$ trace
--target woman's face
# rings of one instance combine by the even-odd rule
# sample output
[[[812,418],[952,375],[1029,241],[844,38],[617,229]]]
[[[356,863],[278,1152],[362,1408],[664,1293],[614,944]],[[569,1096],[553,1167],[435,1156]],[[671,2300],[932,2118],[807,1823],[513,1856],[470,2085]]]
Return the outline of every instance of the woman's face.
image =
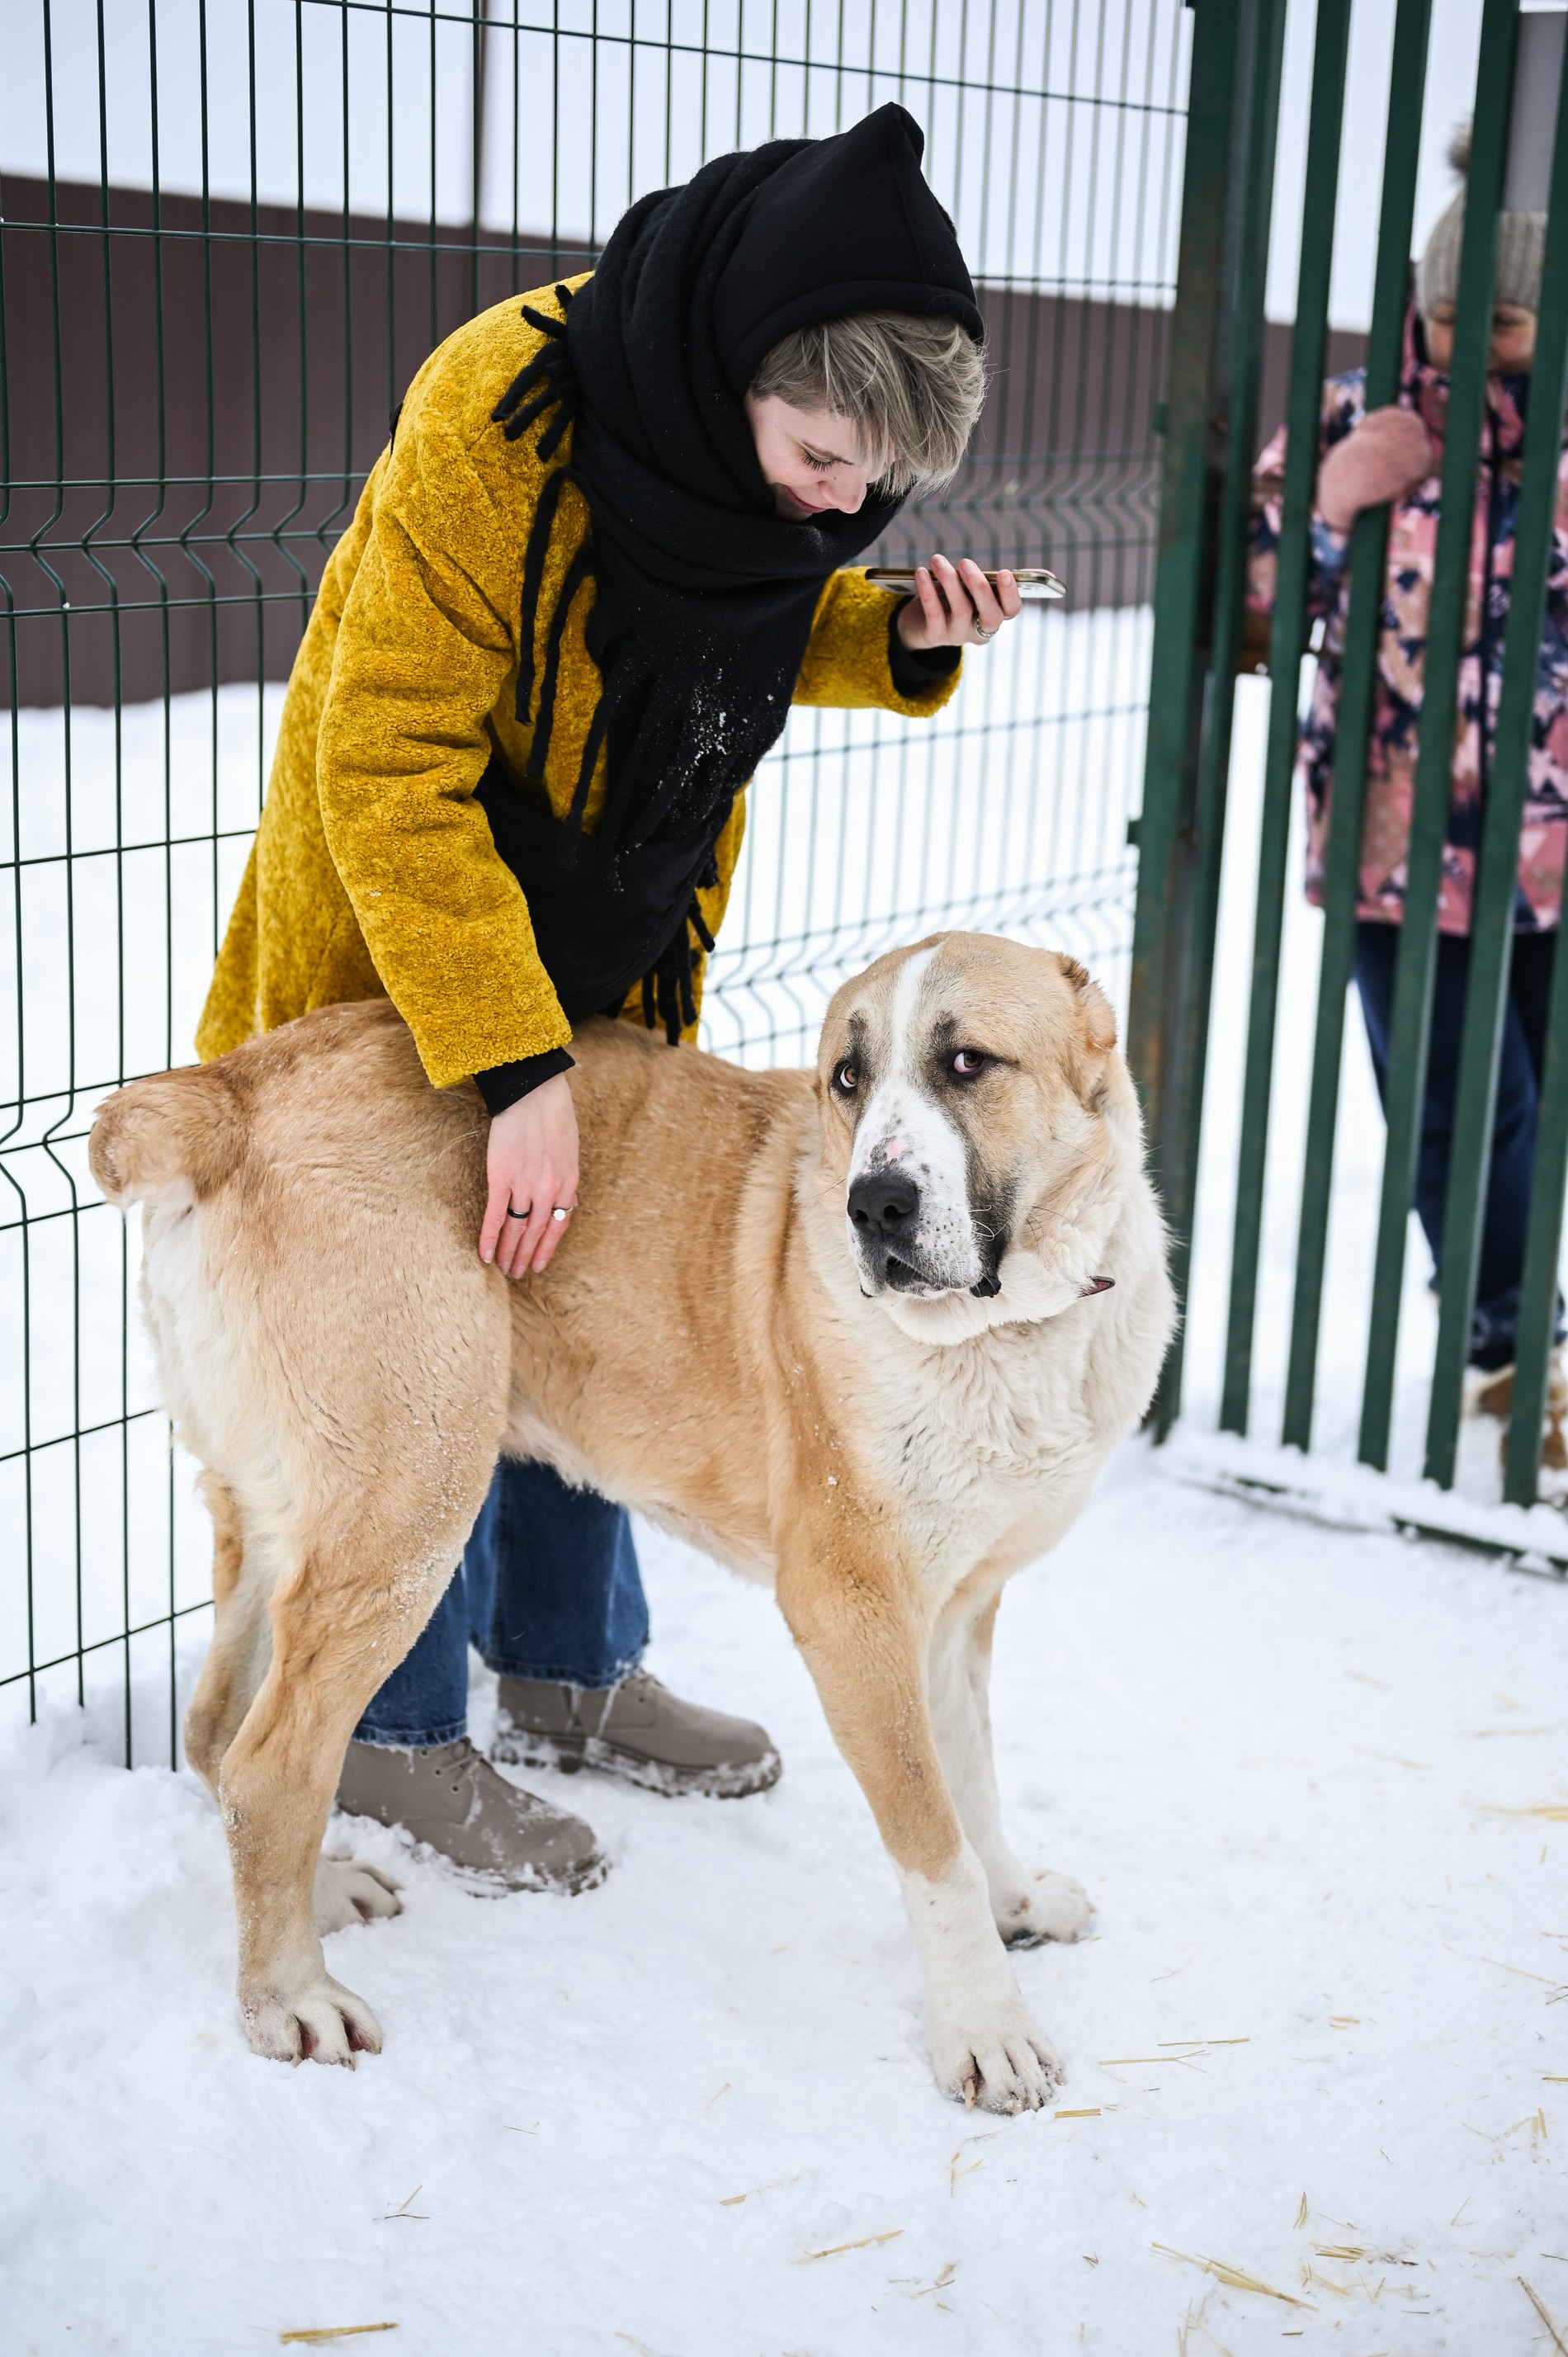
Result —
[[[853,514],[861,508],[875,473],[860,450],[858,437],[851,422],[825,411],[797,409],[774,394],[759,398],[748,391],[744,399],[761,470],[780,515],[792,521],[832,509]]]
[[[1500,304],[1494,307],[1488,368],[1498,373],[1529,373],[1532,365],[1537,323],[1536,313],[1513,305]],[[1435,367],[1447,373],[1452,366],[1455,307],[1451,303],[1439,303],[1423,321],[1429,357]]]

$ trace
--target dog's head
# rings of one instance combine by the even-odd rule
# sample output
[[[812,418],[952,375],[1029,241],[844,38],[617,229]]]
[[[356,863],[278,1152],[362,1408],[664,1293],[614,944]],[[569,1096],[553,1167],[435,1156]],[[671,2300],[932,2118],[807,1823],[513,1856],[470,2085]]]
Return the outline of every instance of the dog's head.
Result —
[[[991,1325],[1051,1317],[1106,1282],[1099,1259],[1142,1161],[1139,1116],[1107,999],[1071,957],[985,935],[951,933],[885,956],[834,996],[822,1032],[818,1065],[824,1149],[820,1186],[842,1209],[847,1243],[861,1285],[908,1334],[927,1342],[955,1342]]]

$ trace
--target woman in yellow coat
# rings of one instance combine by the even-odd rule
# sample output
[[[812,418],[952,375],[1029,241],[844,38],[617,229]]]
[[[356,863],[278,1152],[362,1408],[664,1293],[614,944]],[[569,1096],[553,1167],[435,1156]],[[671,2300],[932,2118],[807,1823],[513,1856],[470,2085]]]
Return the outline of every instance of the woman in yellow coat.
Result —
[[[688,185],[643,199],[617,227],[595,273],[481,315],[448,339],[420,370],[326,574],[291,679],[266,804],[198,1034],[204,1058],[323,1004],[387,994],[406,1020],[434,1085],[476,1082],[491,1115],[489,1202],[478,1248],[515,1279],[546,1265],[576,1202],[577,1146],[569,1076],[573,1022],[608,1012],[689,1039],[742,838],[745,786],[796,702],[933,714],[953,691],[962,645],[989,640],[1019,608],[1015,584],[937,558],[897,606],[845,564],[875,540],[911,488],[941,481],[957,466],[983,400],[981,317],[951,225],[920,175],[921,133],[892,105],[831,140],[782,142],[710,163]],[[604,1870],[589,1829],[499,1778],[466,1735],[467,1641],[500,1674],[499,1758],[602,1767],[663,1791],[755,1792],[777,1778],[779,1758],[760,1727],[680,1700],[640,1668],[648,1616],[625,1513],[538,1466],[503,1463],[451,1588],[355,1732],[339,1792],[344,1807],[408,1826],[464,1870],[493,1886],[581,1888]]]

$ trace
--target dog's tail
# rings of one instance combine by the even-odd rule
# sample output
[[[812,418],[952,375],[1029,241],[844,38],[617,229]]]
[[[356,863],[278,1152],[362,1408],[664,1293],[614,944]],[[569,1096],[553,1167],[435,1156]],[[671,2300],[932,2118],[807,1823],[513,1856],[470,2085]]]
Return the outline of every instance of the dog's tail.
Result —
[[[199,1202],[229,1177],[239,1162],[242,1143],[239,1109],[227,1075],[210,1066],[177,1069],[131,1082],[108,1099],[98,1114],[89,1139],[89,1162],[94,1178],[107,1200],[122,1207],[159,1197]]]

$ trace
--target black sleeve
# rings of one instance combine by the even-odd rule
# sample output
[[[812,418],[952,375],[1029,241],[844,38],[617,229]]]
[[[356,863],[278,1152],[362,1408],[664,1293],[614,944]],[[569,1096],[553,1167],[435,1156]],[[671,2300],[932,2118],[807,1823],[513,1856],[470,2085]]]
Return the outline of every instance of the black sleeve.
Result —
[[[905,599],[895,605],[889,623],[889,666],[896,693],[907,698],[916,699],[939,682],[950,676],[961,662],[962,650],[954,646],[918,651],[908,649],[897,630],[897,618],[904,605],[912,601]]]
[[[564,1048],[554,1049],[491,1068],[473,1075],[492,1119],[552,1078],[573,1068],[575,1060]]]

